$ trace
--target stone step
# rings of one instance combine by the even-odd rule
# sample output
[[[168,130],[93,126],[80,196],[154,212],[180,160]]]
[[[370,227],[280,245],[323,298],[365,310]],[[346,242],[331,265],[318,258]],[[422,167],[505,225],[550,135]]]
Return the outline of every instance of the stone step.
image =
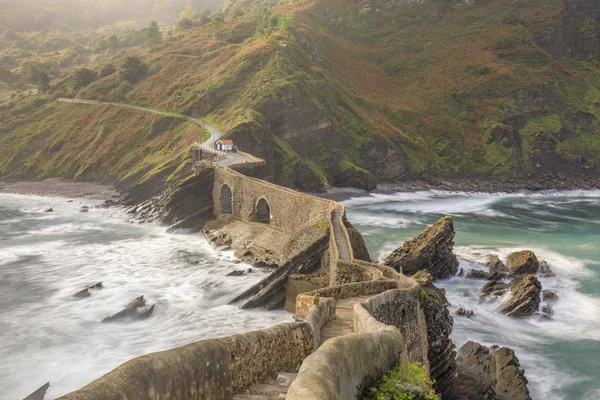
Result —
[[[294,373],[284,373],[282,372],[277,375],[276,379],[271,378],[265,383],[259,383],[251,385],[244,394],[236,394],[233,398],[233,400],[253,400],[276,399],[285,399],[289,387],[298,374]]]

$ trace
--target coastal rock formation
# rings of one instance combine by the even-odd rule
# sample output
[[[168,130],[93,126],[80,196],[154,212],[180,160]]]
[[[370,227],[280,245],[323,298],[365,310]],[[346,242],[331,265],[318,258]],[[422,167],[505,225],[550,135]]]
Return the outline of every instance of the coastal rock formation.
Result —
[[[497,255],[489,255],[487,261],[485,265],[490,271],[491,272],[503,272],[507,270],[505,264],[501,261]]]
[[[360,260],[370,262],[371,260],[368,250],[366,246],[363,238],[359,231],[347,220],[346,215],[343,215],[343,222],[348,232],[349,237],[353,252],[354,258]]]
[[[525,274],[525,275],[515,278],[510,284],[511,297],[502,306],[501,311],[509,316],[514,317],[531,316],[538,309],[540,302],[540,297],[542,286],[538,279],[534,276],[530,274]]]
[[[528,250],[525,250],[516,252],[510,254],[507,259],[507,265],[508,269],[512,275],[529,274],[534,274],[538,272],[539,266],[539,262],[536,256],[532,251]]]
[[[555,274],[550,267],[546,261],[540,261],[539,266],[538,275],[541,277],[553,277],[556,275]]]
[[[495,280],[496,281],[491,281],[487,283],[482,287],[481,292],[482,296],[492,295],[493,296],[501,296],[505,294],[509,287],[509,285],[501,281]]]
[[[554,303],[558,301],[558,297],[556,293],[554,291],[548,290],[542,290],[543,301],[547,302],[548,303]]]
[[[508,348],[488,348],[470,340],[459,349],[456,361],[457,365],[457,373],[454,383],[456,399],[461,400],[531,400],[527,386],[527,380],[514,351]]]
[[[401,270],[407,275],[411,275],[420,270],[426,270],[432,275],[434,279],[442,279],[447,278],[456,274],[458,267],[458,261],[453,252],[453,240],[455,235],[452,217],[447,216],[442,218],[433,225],[424,230],[419,236],[405,243],[399,248],[393,251],[385,260],[385,264],[394,268],[399,271]]]
[[[453,387],[452,383],[456,368],[455,361],[456,352],[454,350],[455,346],[450,338],[454,321],[447,308],[448,302],[443,289],[439,289],[430,283],[421,287],[419,294],[421,307],[424,313],[427,327],[428,345],[428,358],[430,365],[430,376],[435,382],[434,386],[436,393],[442,394],[442,398],[453,398]]]
[[[470,318],[473,316],[474,316],[474,312],[471,310],[466,309],[462,308],[460,308],[456,311],[456,315],[465,317]]]

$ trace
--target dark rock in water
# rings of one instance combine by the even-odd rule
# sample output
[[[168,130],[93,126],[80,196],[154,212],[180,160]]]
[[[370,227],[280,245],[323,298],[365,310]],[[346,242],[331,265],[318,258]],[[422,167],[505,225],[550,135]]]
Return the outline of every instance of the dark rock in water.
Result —
[[[86,286],[86,288],[74,294],[73,296],[77,298],[83,298],[88,297],[91,295],[88,288]]]
[[[464,276],[464,269],[462,268],[460,268],[457,274],[457,276],[461,276],[460,277]]]
[[[500,280],[506,278],[508,275],[508,273],[503,271],[499,271],[493,270],[488,273],[485,279],[487,280],[494,281]]]
[[[486,264],[485,264],[488,269],[492,272],[505,272],[508,270],[507,269],[503,262],[501,261],[497,255],[489,255]]]
[[[539,318],[540,321],[548,321],[553,320],[552,316],[551,316],[547,314],[541,314]]]
[[[509,348],[503,347],[492,353],[494,361],[493,368],[495,372],[496,381],[495,388],[496,395],[498,400],[530,400],[531,398],[527,385],[528,381],[524,374],[524,370],[520,368],[520,363],[513,350]]]
[[[102,282],[98,282],[92,285],[87,285],[86,288],[91,289],[99,289],[103,288],[103,284]]]
[[[252,273],[253,271],[253,269],[252,268],[248,268],[246,272],[248,273]]]
[[[242,270],[235,270],[227,274],[225,275],[227,276],[240,276],[244,274],[244,271]]]
[[[555,274],[551,269],[546,261],[541,261],[539,264],[538,276],[543,277],[553,277],[556,275]]]
[[[50,383],[48,382],[34,392],[29,395],[22,400],[44,400],[45,395],[50,385]]]
[[[353,251],[353,255],[355,259],[361,260],[369,262],[371,261],[370,255],[367,248],[363,238],[359,231],[348,221],[345,213],[343,216],[343,222],[345,226],[349,236],[351,246]]]
[[[516,278],[510,282],[511,297],[503,304],[501,311],[512,317],[516,317],[531,316],[538,308],[541,301],[540,296],[542,287],[538,279],[534,276],[530,274],[526,274]]]
[[[81,212],[89,212],[89,207],[87,206],[83,206],[78,210]]]
[[[489,351],[486,347],[474,342],[469,341],[459,349],[456,360],[457,368],[457,374],[454,381],[454,387],[457,395],[457,399],[463,400],[480,399],[495,399],[495,395],[494,384],[495,378],[492,367],[492,357]]]
[[[399,271],[401,270],[407,275],[412,275],[421,270],[426,270],[432,275],[434,279],[443,279],[455,275],[458,269],[458,261],[453,252],[453,239],[455,235],[452,217],[447,216],[442,218],[433,225],[424,230],[418,237],[404,243],[403,246],[393,251],[385,260],[385,264],[394,268]]]
[[[154,310],[155,304],[151,304],[153,305],[145,307],[141,310],[136,313],[135,318],[137,319],[141,319],[139,320],[146,319],[151,316]]]
[[[490,400],[531,400],[527,386],[528,382],[522,370],[518,359],[512,349],[495,346],[488,348],[477,343],[469,341],[459,349],[456,361],[457,365],[457,372],[454,382],[455,398],[461,400],[485,399]]]
[[[53,208],[48,208],[43,211],[48,213],[50,212],[53,212]]]
[[[543,290],[542,292],[543,300],[548,303],[553,303],[557,302],[558,298],[557,294],[554,292],[550,290]]]
[[[71,203],[73,202],[73,200],[69,200],[66,202]]]
[[[481,290],[482,297],[483,296],[491,295],[496,296],[501,296],[505,294],[509,287],[509,285],[503,282],[499,281],[490,281],[483,286]]]
[[[541,307],[541,312],[549,316],[553,316],[554,315],[554,311],[551,305],[547,304]]]
[[[420,305],[424,313],[427,327],[428,347],[428,358],[430,365],[430,377],[435,381],[434,386],[436,393],[441,394],[442,398],[453,398],[452,394],[453,392],[452,383],[456,368],[455,359],[454,345],[450,337],[453,325],[453,319],[447,307],[448,302],[444,292],[430,283],[420,287],[424,294],[420,296]]]
[[[472,269],[474,270],[470,270],[466,275],[467,278],[478,279],[487,279],[487,276],[490,274],[487,272],[482,270]]]
[[[463,316],[469,318],[473,316],[474,316],[474,312],[472,310],[468,310],[463,308],[459,308],[456,312],[456,315],[461,316]]]
[[[128,304],[121,310],[116,313],[111,315],[104,318],[101,322],[111,322],[128,317],[135,317],[138,313],[138,308],[145,306],[146,302],[143,295],[138,297]]]
[[[522,250],[524,251],[515,252],[510,254],[507,259],[507,265],[508,269],[512,275],[531,274],[536,274],[539,268],[539,262],[536,256],[532,251],[528,250]]]

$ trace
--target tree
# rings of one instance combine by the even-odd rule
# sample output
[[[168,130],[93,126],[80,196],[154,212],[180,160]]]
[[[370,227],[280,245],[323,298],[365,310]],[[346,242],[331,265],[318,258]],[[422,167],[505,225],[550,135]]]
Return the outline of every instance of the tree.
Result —
[[[158,25],[156,21],[152,21],[146,29],[145,32],[145,44],[151,48],[160,43],[163,39],[162,34]]]
[[[218,39],[221,28],[224,21],[225,20],[221,17],[219,16],[214,18],[211,24],[212,26],[213,34],[214,39]]]
[[[111,75],[116,72],[116,69],[114,65],[112,64],[107,64],[100,69],[99,76],[101,78]]]
[[[133,84],[138,82],[146,76],[148,70],[148,66],[141,61],[138,57],[127,57],[121,67],[120,72],[120,76],[123,81],[129,82]]]
[[[189,6],[187,6],[179,15],[179,20],[187,19],[191,21],[195,20],[198,16],[197,12],[196,11],[193,7]]]
[[[0,66],[0,81],[10,83],[12,80],[12,75],[11,71],[6,68],[7,67]]]
[[[83,87],[87,86],[95,80],[97,73],[94,71],[87,68],[78,68],[75,72],[72,78],[72,82],[71,83],[74,90],[78,90]]]
[[[49,86],[50,80],[48,76],[44,70],[42,64],[35,62],[28,62],[21,66],[21,70],[24,71],[25,76],[27,81],[34,84],[38,85],[42,90],[46,90]]]
[[[116,54],[119,48],[119,39],[117,35],[112,35],[108,37],[107,42],[107,51],[112,55]]]

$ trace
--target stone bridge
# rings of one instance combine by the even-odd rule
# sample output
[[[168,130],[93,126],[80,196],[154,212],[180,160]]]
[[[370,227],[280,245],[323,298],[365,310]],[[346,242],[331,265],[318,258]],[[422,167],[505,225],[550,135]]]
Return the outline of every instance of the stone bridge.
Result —
[[[229,235],[235,246],[279,258],[280,268],[272,274],[277,282],[285,282],[290,272],[295,271],[294,257],[322,247],[328,252],[327,257],[319,257],[320,268],[328,270],[329,282],[319,291],[300,293],[295,299],[296,322],[281,324],[268,329],[222,338],[201,341],[177,348],[136,358],[122,365],[81,389],[60,398],[65,400],[228,399],[256,399],[285,398],[297,400],[330,400],[359,398],[361,388],[383,375],[398,362],[420,362],[429,368],[428,351],[430,341],[452,349],[447,337],[428,337],[429,321],[435,320],[424,301],[443,297],[443,293],[423,297],[420,284],[389,267],[355,259],[349,233],[344,223],[344,206],[335,202],[304,194],[241,174],[229,168],[209,167],[204,170],[203,185],[213,188],[202,200],[204,209],[212,208],[213,220],[206,223],[205,228]],[[258,284],[257,291],[269,291],[271,282]],[[435,361],[436,376],[441,362]],[[274,304],[281,305],[281,298],[277,297]],[[438,308],[446,306],[441,300]]]

